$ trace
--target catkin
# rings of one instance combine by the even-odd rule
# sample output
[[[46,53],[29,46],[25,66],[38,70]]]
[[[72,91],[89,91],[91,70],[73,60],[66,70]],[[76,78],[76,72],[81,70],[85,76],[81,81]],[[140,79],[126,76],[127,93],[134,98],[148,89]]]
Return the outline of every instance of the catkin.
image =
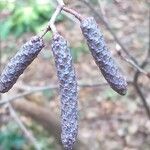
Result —
[[[85,18],[81,21],[81,25],[80,26],[83,34],[86,40],[92,55],[97,65],[101,71],[104,77],[112,88],[114,90],[118,93],[122,95],[125,95],[127,90],[127,84],[126,80],[123,75],[122,72],[119,68],[115,62],[112,58],[110,51],[108,49],[104,40],[104,38],[101,32],[98,28],[98,26],[96,22],[93,17],[87,17],[89,18]]]
[[[66,150],[71,150],[76,139],[78,130],[78,122],[77,103],[77,83],[74,68],[72,62],[72,58],[70,52],[70,50],[67,45],[67,41],[59,34],[57,33],[53,36],[52,45],[52,49],[53,55],[55,59],[55,63],[57,71],[57,74],[59,82],[60,87],[61,105],[61,127],[62,131],[61,136],[62,142]]]
[[[0,92],[3,93],[4,93],[11,89],[12,87],[16,82],[19,77],[24,71],[32,61],[33,61],[44,46],[43,40],[37,36],[31,38],[31,40],[25,43],[12,59],[10,61],[6,67],[4,69],[0,77]]]

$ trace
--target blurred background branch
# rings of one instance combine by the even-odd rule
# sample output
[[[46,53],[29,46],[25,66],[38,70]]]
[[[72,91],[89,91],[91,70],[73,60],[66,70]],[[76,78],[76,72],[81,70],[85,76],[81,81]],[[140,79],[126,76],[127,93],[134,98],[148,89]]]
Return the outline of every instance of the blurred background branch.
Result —
[[[139,84],[138,83],[138,79],[140,75],[140,71],[136,71],[135,75],[134,76],[134,81],[133,82],[138,95],[140,96],[138,97],[140,97],[144,107],[145,107],[146,112],[150,120],[150,108],[143,93]],[[142,68],[146,67],[146,65],[147,65],[150,58],[150,46],[147,52],[147,54],[144,61],[142,62],[141,67]]]
[[[58,90],[58,86],[56,85],[51,85],[40,87],[34,87],[26,85],[21,85],[21,88],[19,85],[19,89],[22,90],[26,91],[22,93],[8,99],[4,99],[3,101],[3,98],[0,102],[0,105],[3,105],[7,103],[8,102],[9,102],[19,99],[28,95],[30,95],[37,92],[41,92],[47,90]],[[78,86],[80,88],[93,88],[100,87],[109,86],[108,83],[91,84],[89,84],[85,83],[79,83]],[[132,83],[131,81],[127,81],[128,84],[132,84]]]
[[[33,144],[35,149],[37,150],[41,150],[40,149],[37,142],[35,138],[31,133],[24,125],[18,116],[15,110],[10,103],[6,103],[8,104],[8,106],[10,113],[11,116],[18,125],[25,135],[29,142],[31,142],[31,144]]]

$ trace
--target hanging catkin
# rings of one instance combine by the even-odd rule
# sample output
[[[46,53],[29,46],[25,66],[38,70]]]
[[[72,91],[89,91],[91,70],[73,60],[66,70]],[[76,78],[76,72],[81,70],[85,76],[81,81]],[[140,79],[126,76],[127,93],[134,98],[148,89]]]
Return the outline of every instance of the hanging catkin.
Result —
[[[127,83],[121,71],[115,62],[112,58],[110,51],[108,49],[104,40],[104,38],[101,32],[98,28],[98,26],[96,22],[93,17],[87,17],[89,18],[84,18],[81,22],[81,29],[84,36],[87,41],[87,43],[94,59],[97,65],[101,71],[103,75],[109,84],[112,88],[114,90],[118,93],[122,95],[125,95],[127,90]]]
[[[67,41],[59,34],[57,33],[53,36],[52,45],[52,49],[53,55],[55,59],[55,63],[57,71],[57,75],[59,80],[60,87],[61,105],[61,126],[62,130],[61,137],[63,145],[66,150],[71,150],[74,143],[76,139],[78,130],[78,124],[77,101],[77,83],[74,68],[72,62],[72,58],[70,52],[70,50],[67,45]]]
[[[10,61],[4,69],[0,77],[0,92],[3,93],[4,93],[11,89],[12,87],[16,82],[19,77],[24,71],[32,61],[33,61],[44,46],[43,40],[41,39],[37,36],[31,38],[31,40],[25,43],[12,59]]]

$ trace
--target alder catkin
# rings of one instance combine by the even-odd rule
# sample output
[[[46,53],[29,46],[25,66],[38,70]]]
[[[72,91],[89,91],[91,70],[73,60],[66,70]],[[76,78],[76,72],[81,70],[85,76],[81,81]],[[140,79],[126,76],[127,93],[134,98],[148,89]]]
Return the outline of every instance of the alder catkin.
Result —
[[[61,127],[62,131],[61,136],[62,142],[66,150],[71,150],[75,141],[77,137],[78,127],[78,122],[77,103],[77,83],[71,55],[70,50],[67,45],[67,41],[58,33],[57,33],[55,34],[54,34],[52,42],[52,51],[55,59],[55,63],[57,71],[57,74],[60,86],[61,106]]]
[[[85,18],[81,21],[81,25],[80,26],[83,34],[86,40],[93,57],[97,65],[101,71],[103,75],[109,84],[112,88],[114,90],[118,93],[122,95],[125,95],[127,90],[127,84],[126,80],[121,71],[115,62],[112,58],[110,51],[108,49],[104,40],[104,38],[101,32],[98,28],[98,26],[94,18],[92,17],[87,17],[89,18]]]
[[[31,39],[31,40],[25,43],[12,59],[10,61],[4,69],[0,77],[0,92],[3,93],[4,93],[11,89],[12,87],[16,82],[19,77],[24,71],[32,61],[33,61],[44,46],[43,40],[40,37],[36,36],[32,38]]]

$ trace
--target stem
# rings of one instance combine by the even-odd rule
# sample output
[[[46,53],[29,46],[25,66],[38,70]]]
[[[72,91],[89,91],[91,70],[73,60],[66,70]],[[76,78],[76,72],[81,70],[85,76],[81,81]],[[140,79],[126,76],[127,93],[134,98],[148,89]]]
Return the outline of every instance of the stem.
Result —
[[[48,23],[48,24],[46,28],[40,36],[40,38],[43,38],[47,32],[51,30],[53,33],[57,33],[57,32],[56,28],[54,24],[56,20],[57,17],[61,11],[64,5],[58,5],[58,6],[55,11],[50,20]]]
[[[67,7],[64,6],[62,9],[67,12],[73,15],[74,16],[80,21],[83,19],[83,16],[76,11]]]
[[[29,130],[28,132],[28,130],[20,119],[15,110],[10,103],[8,103],[8,107],[11,115],[14,120],[18,125],[25,135],[26,137],[29,141],[29,143],[30,141],[32,145],[33,144],[36,150],[41,150],[39,147],[37,142],[35,138],[31,133]]]
[[[5,104],[9,102],[11,102],[18,99],[23,97],[29,95],[33,94],[37,92],[41,92],[47,90],[58,90],[58,86],[56,85],[51,85],[40,87],[30,87],[22,85],[21,88],[21,89],[26,90],[24,89],[29,89],[24,92],[20,94],[17,94],[16,96],[8,98],[9,99],[2,99],[0,102],[0,106]],[[78,86],[80,91],[81,88],[90,88],[103,87],[108,85],[108,83],[99,83],[95,84],[81,83],[79,81]],[[132,85],[132,81],[128,81],[128,84]]]
[[[63,1],[64,0],[57,0],[58,4],[62,6],[64,6],[65,5]]]
[[[56,10],[51,18],[51,19],[48,24],[48,25],[51,29],[54,34],[55,32],[56,34],[57,30],[54,24],[55,22],[57,17],[61,11],[63,7],[63,5],[58,5],[58,8],[57,6]]]

